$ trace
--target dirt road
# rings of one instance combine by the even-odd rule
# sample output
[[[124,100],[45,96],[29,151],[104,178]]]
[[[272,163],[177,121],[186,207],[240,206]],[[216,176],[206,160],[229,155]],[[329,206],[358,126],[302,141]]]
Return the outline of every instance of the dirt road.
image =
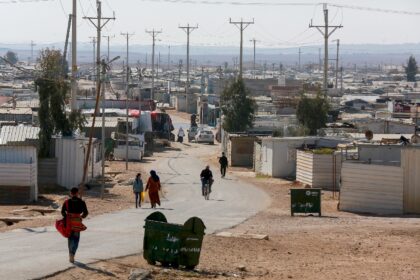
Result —
[[[250,280],[263,279],[271,280],[286,279],[409,279],[416,280],[420,278],[420,217],[384,217],[361,215],[337,211],[337,199],[333,199],[331,193],[324,191],[322,205],[324,217],[304,216],[291,217],[289,189],[294,184],[284,180],[257,177],[247,170],[236,169],[229,172],[228,177],[234,175],[261,188],[271,196],[272,200],[271,206],[243,223],[229,230],[234,233],[256,233],[269,235],[269,240],[255,240],[219,237],[215,235],[206,235],[204,242],[200,265],[195,273],[149,266],[139,255],[92,264],[92,268],[100,270],[100,273],[80,268],[72,269],[52,279],[71,279],[85,277],[92,279],[127,279],[131,269],[141,267],[152,271],[153,279],[244,279]],[[215,156],[203,155],[214,161]],[[106,274],[112,272],[112,276]]]

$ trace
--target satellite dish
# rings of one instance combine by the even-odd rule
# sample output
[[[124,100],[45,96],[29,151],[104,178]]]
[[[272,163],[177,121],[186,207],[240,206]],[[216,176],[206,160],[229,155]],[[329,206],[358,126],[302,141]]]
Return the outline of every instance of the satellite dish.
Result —
[[[365,130],[365,136],[367,140],[371,141],[373,138],[373,132],[371,130],[367,130],[366,132]]]

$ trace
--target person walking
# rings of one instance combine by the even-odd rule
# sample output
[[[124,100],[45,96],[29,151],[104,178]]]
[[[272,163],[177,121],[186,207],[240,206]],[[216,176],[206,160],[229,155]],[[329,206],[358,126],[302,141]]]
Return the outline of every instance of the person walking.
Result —
[[[135,195],[135,207],[138,208],[140,207],[141,209],[141,194],[143,191],[143,182],[141,178],[141,174],[139,172],[136,176],[136,177],[133,184],[133,192]]]
[[[228,166],[228,161],[227,157],[226,157],[224,152],[222,152],[222,155],[219,159],[220,169],[222,178],[225,177],[226,173],[226,170]]]
[[[64,218],[66,222],[66,227],[70,227],[71,232],[68,238],[69,261],[74,264],[76,251],[77,251],[80,239],[80,232],[86,230],[86,226],[82,224],[82,219],[84,219],[88,216],[88,212],[86,204],[79,196],[79,188],[72,188],[70,192],[71,198],[65,201],[62,207],[61,213]]]
[[[151,208],[156,208],[156,204],[161,205],[160,203],[159,192],[161,189],[160,179],[159,177],[153,169],[151,172],[150,170],[150,176],[147,183],[145,191],[148,191],[149,196],[151,205]]]
[[[185,133],[182,127],[181,126],[178,132],[178,142],[183,143],[183,138],[185,137]]]

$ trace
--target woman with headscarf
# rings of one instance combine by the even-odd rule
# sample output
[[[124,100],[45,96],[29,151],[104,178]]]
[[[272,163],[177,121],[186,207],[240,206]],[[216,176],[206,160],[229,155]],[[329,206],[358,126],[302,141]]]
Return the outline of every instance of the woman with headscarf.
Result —
[[[160,178],[159,177],[153,169],[151,172],[150,170],[150,176],[147,183],[145,191],[148,191],[151,204],[151,208],[156,208],[156,204],[160,205],[159,191],[161,190]]]

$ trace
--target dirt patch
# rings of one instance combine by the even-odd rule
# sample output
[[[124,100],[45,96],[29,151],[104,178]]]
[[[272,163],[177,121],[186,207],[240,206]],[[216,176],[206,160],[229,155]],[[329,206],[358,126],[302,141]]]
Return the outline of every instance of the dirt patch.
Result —
[[[134,196],[132,192],[132,183],[137,173],[143,173],[143,182],[148,178],[146,171],[147,164],[138,162],[129,162],[129,170],[125,170],[125,162],[117,161],[106,162],[107,181],[103,199],[100,198],[101,188],[99,184],[92,184],[90,189],[85,190],[83,197],[87,204],[90,217],[129,208],[134,207]],[[61,206],[68,197],[68,190],[61,188],[49,188],[47,193],[41,193],[37,203],[30,205],[4,205],[0,206],[0,217],[27,218],[31,220],[17,222],[9,226],[0,221],[0,232],[23,228],[53,226],[56,220],[61,218]],[[41,213],[44,209],[54,211],[50,213]]]

